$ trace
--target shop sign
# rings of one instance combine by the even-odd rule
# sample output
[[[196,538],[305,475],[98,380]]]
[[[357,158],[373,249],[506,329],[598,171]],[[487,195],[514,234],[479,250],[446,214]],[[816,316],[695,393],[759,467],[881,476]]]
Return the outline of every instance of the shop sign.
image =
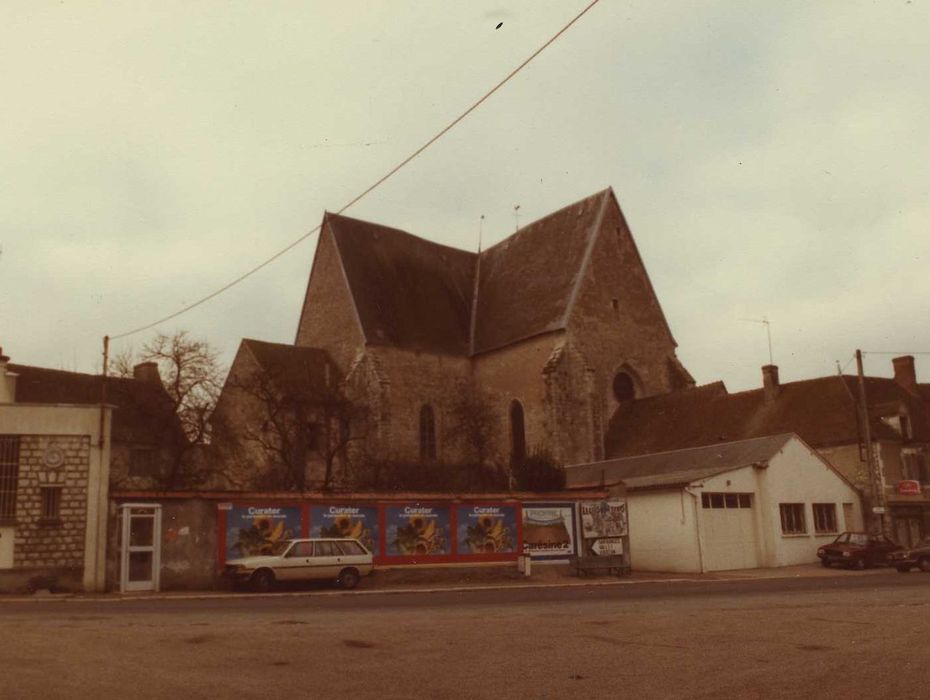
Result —
[[[517,507],[513,505],[459,505],[456,510],[457,532],[457,554],[464,555],[498,554],[516,552],[518,536],[517,519]]]
[[[897,493],[900,495],[921,495],[922,491],[920,482],[915,480],[903,480],[898,482],[897,487]]]
[[[622,537],[628,534],[627,506],[625,501],[617,500],[601,501],[584,502],[580,503],[583,538],[588,539],[593,539],[605,537]]]
[[[334,505],[310,506],[310,537],[337,538],[348,538],[357,539],[376,556],[380,555],[379,520],[377,507],[342,504],[332,504]]]
[[[247,506],[235,505],[227,511],[225,539],[226,549],[226,559],[271,554],[279,543],[289,539],[301,537],[301,507],[259,506],[251,505]]]
[[[434,556],[449,555],[451,551],[450,507],[426,506],[416,503],[385,507],[386,547],[388,556]]]
[[[565,558],[576,554],[574,514],[574,506],[570,503],[524,503],[522,508],[523,524],[523,552],[537,558],[546,558],[550,559]]]
[[[623,555],[623,540],[620,538],[602,538],[595,541],[592,546],[592,550],[595,555],[600,556]]]

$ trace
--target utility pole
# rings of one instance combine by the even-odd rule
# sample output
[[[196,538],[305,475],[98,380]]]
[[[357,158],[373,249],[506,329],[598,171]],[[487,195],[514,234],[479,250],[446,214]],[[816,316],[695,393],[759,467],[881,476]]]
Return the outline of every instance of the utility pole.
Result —
[[[857,349],[856,354],[861,422],[866,451],[866,458],[871,494],[869,504],[872,509],[872,530],[878,534],[885,533],[888,522],[885,516],[886,501],[884,491],[884,485],[879,466],[876,462],[871,439],[871,430],[864,377],[862,355],[861,350]]]
[[[101,382],[100,408],[99,425],[99,447],[102,448],[105,443],[104,437],[107,395],[106,388],[106,383],[108,370],[109,348],[109,336],[105,335],[103,338],[103,358]]]

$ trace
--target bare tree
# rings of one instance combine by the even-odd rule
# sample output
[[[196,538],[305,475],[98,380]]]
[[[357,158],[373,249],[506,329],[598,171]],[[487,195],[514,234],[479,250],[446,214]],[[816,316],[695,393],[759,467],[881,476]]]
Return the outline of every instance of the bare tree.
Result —
[[[367,414],[365,406],[348,398],[334,378],[334,371],[316,372],[308,365],[295,372],[294,367],[270,365],[231,379],[227,383],[228,389],[244,393],[254,410],[247,411],[248,417],[242,425],[223,425],[225,435],[258,445],[268,461],[266,471],[255,476],[253,486],[257,488],[304,491],[308,488],[307,468],[312,458],[317,457],[323,464],[322,490],[332,489],[335,481],[335,469],[337,462],[347,463],[349,444],[364,438]]]
[[[495,412],[489,396],[470,383],[460,388],[450,409],[452,423],[448,436],[461,447],[465,458],[465,468],[468,474],[468,484],[479,485],[483,488],[487,485],[489,468],[497,472],[499,477],[509,480],[509,476],[498,461],[494,460],[499,428],[499,417]]]
[[[211,437],[210,417],[221,390],[225,371],[219,359],[218,353],[208,342],[191,337],[187,331],[178,331],[170,335],[161,333],[146,342],[138,356],[130,349],[116,354],[112,361],[113,372],[119,376],[131,377],[135,366],[141,362],[153,362],[157,364],[163,386],[173,408],[177,421],[162,427],[166,435],[179,428],[183,435],[167,441],[173,446],[171,459],[156,479],[164,489],[174,489],[182,485],[193,486],[203,482],[210,470],[209,464],[202,454],[194,456],[198,447],[209,444]]]

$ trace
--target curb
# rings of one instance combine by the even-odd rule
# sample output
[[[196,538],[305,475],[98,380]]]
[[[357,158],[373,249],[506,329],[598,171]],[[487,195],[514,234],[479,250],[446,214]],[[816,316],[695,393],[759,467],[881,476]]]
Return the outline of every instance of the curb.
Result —
[[[264,593],[236,592],[208,592],[184,594],[157,593],[153,594],[126,594],[112,593],[95,596],[76,594],[54,594],[39,596],[0,597],[0,603],[78,603],[99,602],[114,603],[142,601],[260,599],[277,598],[337,597],[353,596],[464,593],[474,591],[498,591],[611,587],[668,583],[672,584],[695,583],[729,583],[764,580],[787,580],[835,578],[835,576],[807,576],[796,574],[775,574],[770,575],[752,576],[733,576],[722,578],[672,578],[625,580],[616,580],[551,583],[498,584],[418,588],[370,589],[343,591],[291,591]],[[856,572],[857,576],[889,573],[881,568],[866,572]]]

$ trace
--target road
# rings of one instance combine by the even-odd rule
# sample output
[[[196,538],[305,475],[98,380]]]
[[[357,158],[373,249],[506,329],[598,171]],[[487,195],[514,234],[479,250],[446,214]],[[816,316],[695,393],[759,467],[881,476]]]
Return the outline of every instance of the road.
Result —
[[[401,698],[563,698],[567,697],[694,698],[793,698],[814,693],[846,698],[930,698],[930,575],[844,572],[828,578],[652,583],[611,586],[418,594],[215,599],[0,603],[0,674],[3,698],[69,697],[198,698],[306,697]]]

